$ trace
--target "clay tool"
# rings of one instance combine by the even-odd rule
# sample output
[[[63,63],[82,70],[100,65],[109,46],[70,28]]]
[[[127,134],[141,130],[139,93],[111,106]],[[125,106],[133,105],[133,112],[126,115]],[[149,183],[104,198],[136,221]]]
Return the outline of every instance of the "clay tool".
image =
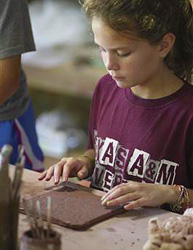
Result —
[[[17,162],[20,162],[22,157],[24,154],[24,146],[23,145],[19,145],[18,148],[18,152],[19,150],[18,155]]]
[[[1,224],[0,229],[0,249],[11,249],[11,230],[10,221],[11,215],[10,217],[11,205],[10,207],[11,201],[11,182],[9,178],[8,171],[9,163],[9,159],[12,151],[12,147],[8,145],[4,145],[1,150],[0,157],[0,220]]]
[[[49,197],[51,196],[47,197],[47,238],[49,238],[51,229],[51,197]]]
[[[38,200],[36,201],[36,205],[38,216],[38,226],[40,234],[39,237],[42,238],[44,237],[44,229],[42,216],[41,212],[41,208],[40,201]]]
[[[4,145],[1,150],[0,157],[0,170],[4,170],[4,173],[7,174],[8,177],[8,169],[10,156],[12,152],[12,147],[9,145]]]
[[[31,217],[29,208],[28,207],[27,201],[24,199],[23,198],[23,203],[24,207],[27,217],[28,223],[30,227],[32,234],[32,235],[35,239],[37,236],[35,226],[34,219],[35,218]]]
[[[20,195],[21,182],[23,170],[25,162],[25,156],[21,155],[19,160],[16,164],[16,165],[13,181],[12,185],[13,195],[12,194],[13,199],[18,199]]]
[[[55,184],[48,187],[46,187],[43,189],[47,191],[50,190],[57,190],[58,188],[66,186],[67,182],[65,181],[60,182],[59,184]]]

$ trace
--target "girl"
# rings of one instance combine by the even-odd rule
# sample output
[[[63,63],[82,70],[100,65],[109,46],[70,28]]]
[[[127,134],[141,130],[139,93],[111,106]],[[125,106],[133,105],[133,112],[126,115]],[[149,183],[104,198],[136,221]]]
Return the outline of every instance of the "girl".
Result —
[[[91,24],[95,42],[99,47],[108,74],[101,78],[94,92],[90,117],[89,138],[88,149],[85,154],[77,158],[64,158],[41,175],[39,179],[49,180],[53,175],[57,184],[62,174],[65,182],[69,177],[76,176],[83,179],[91,176],[91,186],[107,192],[101,200],[102,205],[109,206],[123,205],[128,210],[143,206],[159,206],[168,203],[173,211],[182,212],[188,207],[193,205],[193,124],[193,86],[188,83],[193,63],[193,19],[191,3],[187,0],[83,0],[82,5]]]

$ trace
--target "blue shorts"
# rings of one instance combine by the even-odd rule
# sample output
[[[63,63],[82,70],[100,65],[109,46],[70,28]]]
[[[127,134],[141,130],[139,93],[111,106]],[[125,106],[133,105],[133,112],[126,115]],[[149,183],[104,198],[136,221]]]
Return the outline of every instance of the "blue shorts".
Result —
[[[37,171],[42,171],[43,169],[43,155],[42,151],[39,146],[36,132],[35,127],[35,118],[34,111],[33,109],[31,99],[30,101],[27,110],[25,111],[23,115],[13,120],[4,121],[0,122],[0,147],[1,149],[3,145],[8,144],[12,146],[13,147],[13,151],[10,158],[10,164],[15,164],[17,160],[18,156],[18,145],[22,145],[24,148],[24,154],[26,159],[25,164],[25,168]]]

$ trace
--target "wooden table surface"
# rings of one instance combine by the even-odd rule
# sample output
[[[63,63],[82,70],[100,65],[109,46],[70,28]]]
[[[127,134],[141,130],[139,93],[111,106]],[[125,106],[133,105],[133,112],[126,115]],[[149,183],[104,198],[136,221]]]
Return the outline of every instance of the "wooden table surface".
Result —
[[[96,225],[92,227],[86,231],[75,231],[70,229],[55,225],[52,227],[59,232],[62,236],[62,250],[92,250],[123,250],[127,249],[132,250],[139,250],[143,249],[144,244],[147,240],[147,227],[149,219],[153,217],[156,217],[162,220],[164,220],[172,216],[179,216],[179,215],[156,208],[142,208],[137,210],[129,211],[123,214],[107,220]],[[41,182],[37,180],[40,173],[28,170],[24,170],[23,177],[23,185],[21,193],[23,197],[28,198],[47,192],[49,192],[44,189],[53,185],[52,182],[41,181]],[[24,232],[29,229],[28,223],[25,215],[20,214],[19,219],[19,237],[21,237]],[[14,167],[13,165],[10,169],[10,174],[12,177]],[[90,190],[99,196],[102,193],[95,190],[96,191]]]

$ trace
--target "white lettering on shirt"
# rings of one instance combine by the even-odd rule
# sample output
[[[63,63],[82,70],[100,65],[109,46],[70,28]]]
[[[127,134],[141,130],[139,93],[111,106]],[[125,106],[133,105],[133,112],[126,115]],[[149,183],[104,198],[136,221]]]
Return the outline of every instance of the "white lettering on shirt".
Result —
[[[130,175],[137,176],[142,178],[144,174],[146,168],[146,164],[150,155],[147,153],[141,150],[137,149],[135,149],[128,165],[127,172]]]

